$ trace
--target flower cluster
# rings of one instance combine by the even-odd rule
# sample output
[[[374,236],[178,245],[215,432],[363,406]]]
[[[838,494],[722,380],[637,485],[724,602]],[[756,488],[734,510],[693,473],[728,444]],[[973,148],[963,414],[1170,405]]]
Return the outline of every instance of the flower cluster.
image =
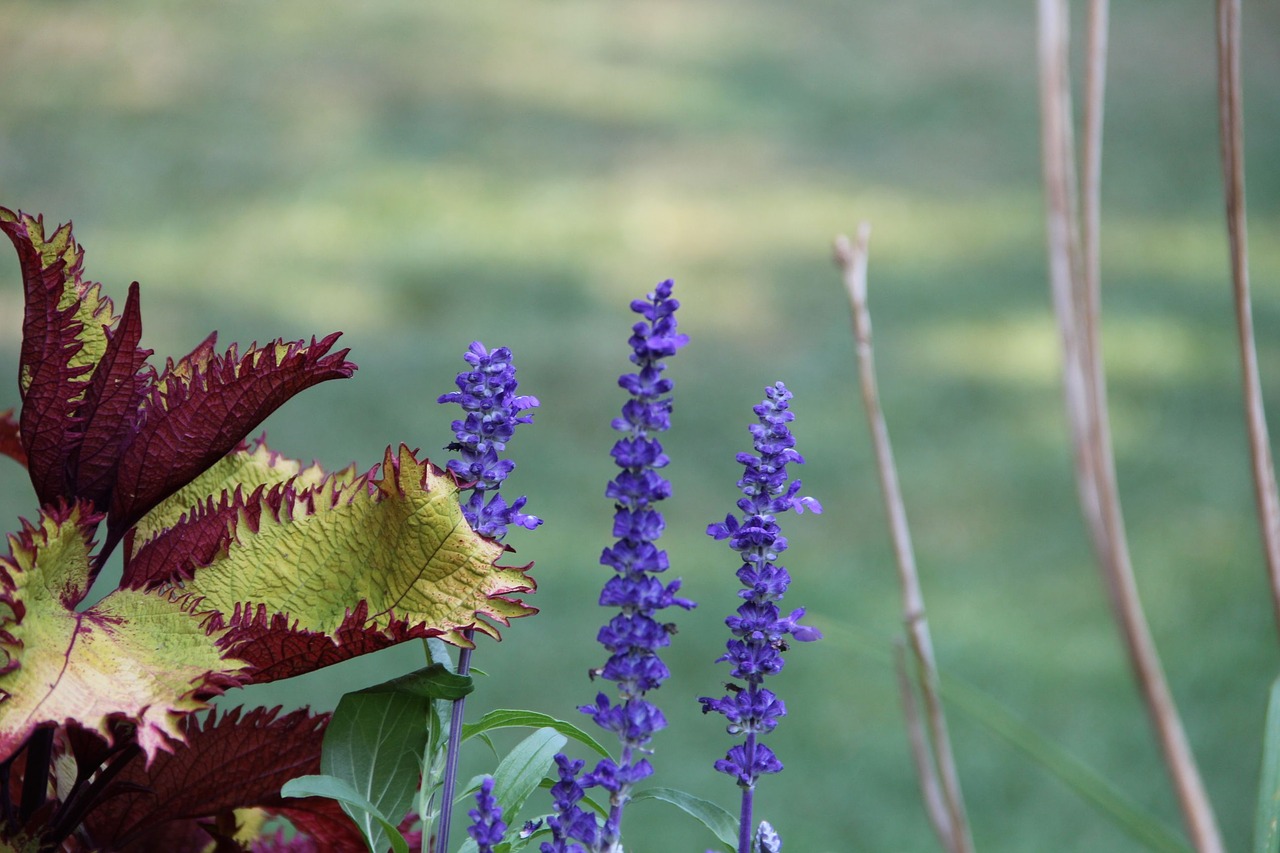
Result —
[[[665,528],[664,516],[654,506],[670,495],[670,483],[656,472],[669,461],[655,435],[670,428],[672,381],[662,377],[665,359],[687,343],[687,336],[677,333],[675,313],[680,303],[671,297],[673,283],[667,279],[643,300],[632,301],[631,309],[645,319],[635,324],[629,342],[637,372],[621,375],[618,384],[632,395],[611,427],[622,433],[610,453],[620,470],[604,493],[615,502],[614,544],[603,551],[600,562],[614,570],[599,596],[600,606],[620,608],[596,637],[609,653],[608,662],[591,674],[616,682],[619,697],[616,701],[599,692],[594,704],[581,707],[601,727],[616,734],[622,747],[619,762],[606,758],[577,782],[577,766],[559,758],[561,777],[556,798],[558,817],[551,821],[555,842],[541,845],[543,853],[571,852],[570,838],[584,842],[593,849],[612,849],[620,836],[621,815],[633,784],[651,775],[647,745],[655,733],[667,725],[663,713],[643,697],[648,691],[658,688],[670,674],[657,652],[668,645],[672,627],[655,619],[657,612],[672,606],[692,608],[694,603],[678,596],[679,580],[664,585],[656,576],[668,569],[667,555],[654,544]],[[610,793],[610,812],[602,827],[575,805],[586,787],[600,787]]]
[[[746,468],[738,484],[744,496],[736,503],[744,517],[727,516],[724,522],[709,525],[706,532],[717,540],[726,539],[743,561],[736,575],[744,586],[737,594],[744,600],[736,614],[725,620],[734,638],[727,643],[727,652],[717,660],[732,664],[731,677],[747,682],[745,688],[734,684],[722,698],[700,698],[703,712],[717,711],[726,718],[730,735],[746,734],[744,742],[731,748],[725,758],[715,763],[716,769],[735,778],[743,789],[742,850],[750,833],[751,794],[760,775],[782,771],[782,765],[769,747],[757,741],[757,736],[772,731],[787,711],[782,700],[762,685],[764,678],[782,670],[788,635],[801,642],[820,639],[820,631],[798,623],[805,611],[799,608],[783,618],[776,603],[783,598],[791,579],[786,569],[775,561],[788,546],[775,517],[788,510],[821,512],[821,505],[812,497],[798,497],[801,481],[788,481],[787,465],[804,463],[788,426],[795,416],[788,409],[792,395],[781,382],[766,389],[766,400],[753,408],[759,422],[750,426],[756,454],[741,453],[735,458]]]
[[[471,493],[461,506],[464,517],[477,533],[501,542],[512,524],[532,530],[542,523],[541,519],[521,512],[528,498],[521,496],[509,505],[497,490],[515,467],[514,461],[499,458],[517,425],[531,423],[533,416],[520,414],[540,405],[534,396],[514,394],[518,385],[510,349],[501,346],[489,353],[480,341],[473,342],[463,357],[472,369],[460,372],[455,380],[458,390],[439,396],[437,403],[459,403],[466,416],[450,424],[456,439],[444,448],[460,455],[446,466]],[[453,701],[446,755],[442,802],[452,803],[456,782],[465,700],[463,696]],[[443,809],[438,830],[440,849],[446,849],[451,829],[451,813]],[[478,811],[487,816],[493,809],[490,780],[488,793],[483,788],[477,793]],[[466,646],[460,652],[456,670],[459,675],[469,674],[472,649]],[[490,829],[488,833],[500,842],[505,826],[499,819],[500,809],[491,816],[500,829]],[[488,848],[476,834],[477,825],[470,829],[482,852]],[[469,628],[462,634],[469,642],[473,633]],[[472,819],[479,820],[473,810]]]
[[[438,403],[457,403],[464,409],[465,417],[450,424],[456,438],[445,449],[458,452],[461,458],[449,460],[448,467],[472,493],[463,506],[464,516],[478,533],[500,541],[511,523],[531,530],[541,524],[541,519],[520,512],[528,499],[522,496],[509,505],[496,490],[515,467],[512,461],[498,458],[519,424],[532,423],[532,415],[520,414],[540,405],[534,396],[515,396],[517,385],[511,351],[503,346],[488,352],[482,342],[472,342],[464,358],[473,368],[457,374],[456,383],[459,390],[441,395]]]
[[[467,832],[477,844],[477,853],[493,853],[494,846],[502,842],[507,826],[501,819],[503,811],[493,794],[494,781],[492,776],[485,776],[476,795],[477,808],[471,810],[467,813],[473,822]]]
[[[586,762],[579,760],[571,760],[561,753],[555,757],[559,779],[550,789],[557,813],[546,820],[554,841],[540,844],[540,853],[584,853],[585,848],[571,841],[577,838],[593,848],[599,835],[599,827],[593,814],[577,805],[586,794],[576,778]]]

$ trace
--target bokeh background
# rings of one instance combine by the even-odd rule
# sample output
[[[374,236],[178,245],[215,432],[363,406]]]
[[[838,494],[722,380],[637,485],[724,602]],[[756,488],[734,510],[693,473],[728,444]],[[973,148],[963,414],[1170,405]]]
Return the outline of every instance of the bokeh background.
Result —
[[[791,713],[771,740],[788,770],[762,783],[757,804],[794,851],[933,851],[910,765],[888,652],[900,629],[892,559],[857,391],[846,301],[828,256],[832,235],[873,222],[871,284],[882,392],[895,442],[941,667],[983,688],[1176,827],[1177,815],[1112,625],[1076,508],[1044,261],[1032,2],[673,0],[314,3],[301,1],[8,2],[0,6],[0,204],[75,222],[91,275],[121,299],[130,280],[143,282],[144,342],[162,356],[184,353],[215,327],[224,344],[343,330],[359,374],[304,393],[267,422],[273,448],[332,466],[374,464],[390,442],[439,452],[454,414],[437,405],[474,338],[516,350],[522,388],[542,399],[536,425],[515,439],[513,488],[547,524],[509,539],[537,567],[539,616],[511,626],[501,644],[484,643],[475,663],[489,673],[470,707],[527,707],[566,717],[595,694],[586,670],[600,663],[597,554],[609,539],[610,421],[620,404],[631,298],[674,276],[691,345],[670,365],[677,386],[666,547],[698,610],[681,618],[661,699],[672,725],[657,741],[657,781],[733,805],[737,789],[710,767],[732,741],[695,701],[720,689],[723,618],[734,605],[734,556],[702,531],[731,508],[751,407],[778,378],[792,387],[805,491],[824,501],[826,514],[787,519],[793,605],[805,605],[828,639],[795,648],[777,685]],[[1239,401],[1217,155],[1212,11],[1201,2],[1115,4],[1104,181],[1105,344],[1121,486],[1142,596],[1229,844],[1239,850],[1250,833],[1265,694],[1276,669],[1276,639],[1256,534]],[[978,846],[985,851],[1138,849],[1103,817],[958,710],[952,728]],[[1265,393],[1280,402],[1280,13],[1275,4],[1247,4],[1245,75],[1255,308]],[[331,707],[341,693],[421,665],[414,644],[292,682],[247,691],[235,701]],[[644,803],[630,816],[629,850],[701,849],[709,839],[675,813]],[[0,374],[16,375],[21,307],[16,262],[0,261]],[[18,467],[0,463],[0,513],[8,530],[36,509]],[[468,771],[493,766],[477,748]],[[18,403],[10,381],[0,408]]]

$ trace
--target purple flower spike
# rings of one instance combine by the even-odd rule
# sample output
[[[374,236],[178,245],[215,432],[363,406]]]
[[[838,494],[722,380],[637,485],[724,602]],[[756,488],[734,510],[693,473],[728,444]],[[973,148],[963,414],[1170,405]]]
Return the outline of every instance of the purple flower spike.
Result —
[[[447,467],[472,494],[463,504],[463,514],[475,530],[482,535],[501,541],[512,524],[532,530],[543,522],[540,518],[522,513],[527,498],[521,496],[509,505],[497,490],[516,465],[499,457],[518,425],[531,423],[534,416],[520,413],[540,406],[536,397],[515,395],[517,383],[510,349],[502,346],[490,352],[479,341],[472,343],[463,357],[473,368],[459,373],[455,381],[459,390],[441,395],[437,403],[459,403],[466,416],[451,423],[456,438],[445,449],[458,452],[460,458],[450,460]]]
[[[552,786],[551,792],[557,813],[547,819],[547,824],[552,833],[552,842],[542,842],[539,848],[540,853],[585,853],[585,848],[573,842],[575,838],[591,845],[595,845],[598,827],[594,816],[576,804],[584,798],[584,792],[576,778],[584,765],[584,761],[567,759],[562,753],[554,757],[558,769],[559,781]]]
[[[718,661],[731,663],[731,676],[747,683],[745,687],[733,683],[728,693],[720,698],[700,697],[703,713],[714,711],[726,717],[729,734],[747,736],[744,742],[731,748],[714,768],[734,778],[743,790],[739,850],[748,851],[751,838],[751,815],[754,786],[761,775],[780,772],[784,765],[757,737],[773,730],[787,711],[784,702],[762,685],[764,678],[782,670],[789,637],[799,642],[821,639],[819,630],[799,623],[805,612],[801,607],[783,616],[778,606],[791,580],[786,568],[776,562],[788,545],[775,517],[787,510],[821,512],[821,505],[811,497],[797,497],[801,482],[788,480],[787,465],[805,461],[794,449],[795,441],[788,426],[795,416],[789,409],[791,394],[781,382],[766,389],[766,399],[753,409],[759,422],[750,426],[755,452],[736,455],[745,470],[737,484],[745,496],[736,503],[744,515],[708,525],[707,534],[718,540],[727,540],[743,561],[736,575],[744,587],[737,593],[743,601],[736,613],[725,620],[733,636]]]
[[[458,390],[438,396],[437,403],[458,403],[464,411],[464,418],[450,424],[456,438],[445,449],[457,452],[460,458],[451,459],[447,465],[464,491],[470,489],[470,495],[460,503],[463,516],[478,534],[499,541],[504,538],[511,524],[532,530],[542,523],[541,519],[522,512],[528,498],[522,496],[509,504],[497,490],[516,465],[498,456],[513,436],[516,425],[531,423],[533,415],[522,413],[540,406],[536,397],[515,395],[517,384],[511,351],[503,346],[488,352],[480,341],[471,344],[464,356],[471,369],[458,373],[455,382]],[[442,801],[452,804],[456,781],[465,698],[454,699],[446,756]],[[451,826],[451,812],[446,808],[442,812],[438,828],[440,849],[447,849]],[[467,675],[470,667],[471,648],[463,648],[459,654],[457,674]],[[463,636],[470,640],[474,631],[466,629]]]
[[[467,812],[473,823],[468,830],[468,834],[476,841],[478,853],[493,853],[493,847],[502,841],[507,827],[501,819],[502,810],[492,793],[495,780],[490,776],[486,776],[476,794],[477,808]]]
[[[613,534],[617,541],[603,551],[600,562],[615,571],[602,590],[599,603],[619,610],[598,633],[598,640],[610,654],[606,663],[591,674],[617,684],[618,699],[599,693],[594,704],[579,707],[600,726],[618,736],[621,746],[620,760],[602,759],[592,771],[583,775],[578,789],[596,786],[610,792],[611,811],[601,826],[593,816],[567,813],[561,796],[557,793],[556,843],[542,845],[543,853],[560,853],[569,838],[583,842],[592,850],[616,850],[622,813],[633,785],[652,774],[648,745],[655,733],[667,725],[662,712],[644,698],[647,692],[658,688],[670,674],[657,653],[668,645],[674,627],[656,616],[670,606],[692,609],[694,602],[678,596],[679,580],[663,584],[656,576],[668,570],[667,554],[656,546],[666,521],[655,506],[670,495],[670,483],[656,472],[669,462],[656,436],[670,427],[672,381],[663,377],[663,361],[687,343],[687,337],[677,332],[675,313],[680,303],[671,297],[673,282],[664,280],[646,299],[633,301],[630,308],[644,319],[633,326],[629,342],[636,371],[619,377],[619,385],[631,395],[611,427],[622,434],[610,452],[619,470],[604,492],[615,504]],[[566,759],[561,765],[561,785],[565,784]],[[571,778],[578,785],[576,768]]]

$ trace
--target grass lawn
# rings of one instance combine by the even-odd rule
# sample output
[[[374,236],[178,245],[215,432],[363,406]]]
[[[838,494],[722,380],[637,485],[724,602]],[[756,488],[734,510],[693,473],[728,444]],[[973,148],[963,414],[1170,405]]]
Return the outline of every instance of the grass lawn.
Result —
[[[994,0],[968,4],[638,0],[452,3],[42,2],[15,0],[0,7],[0,204],[75,222],[90,273],[121,301],[130,280],[141,280],[146,347],[177,356],[216,327],[224,344],[343,330],[359,374],[302,394],[266,424],[274,449],[334,466],[375,463],[388,443],[442,448],[454,413],[436,405],[472,339],[515,350],[522,389],[542,399],[535,426],[515,439],[512,487],[547,524],[508,539],[535,567],[541,613],[480,648],[475,664],[487,672],[471,707],[528,707],[565,717],[593,698],[601,550],[609,541],[610,420],[621,406],[630,299],[673,276],[690,345],[670,364],[676,390],[666,548],[698,610],[683,616],[667,660],[675,675],[658,697],[672,724],[656,741],[656,781],[734,806],[737,788],[710,768],[732,741],[695,701],[720,690],[725,617],[735,605],[734,554],[702,532],[731,509],[751,405],[779,378],[792,388],[805,492],[822,499],[826,514],[785,519],[794,606],[805,605],[828,639],[794,648],[776,687],[791,712],[770,741],[788,769],[761,784],[756,806],[797,853],[936,850],[919,802],[888,654],[900,631],[895,573],[857,391],[847,307],[828,253],[832,235],[872,221],[871,292],[882,393],[898,457],[941,668],[987,690],[1175,827],[1180,822],[1105,602],[1077,508],[1044,260],[1033,4]],[[1277,669],[1276,638],[1256,530],[1240,401],[1217,155],[1212,13],[1202,4],[1175,0],[1114,8],[1104,187],[1104,335],[1120,483],[1141,595],[1230,848],[1243,849],[1251,832],[1264,697]],[[1056,781],[956,711],[952,729],[978,847],[986,853],[1141,849]],[[1255,308],[1264,392],[1275,407],[1280,387],[1280,10],[1246,9],[1246,117]],[[292,682],[251,689],[234,701],[331,706],[342,693],[421,665],[413,644]],[[693,825],[645,803],[629,816],[631,853],[706,849]],[[0,375],[16,375],[22,309],[16,262],[0,261]],[[8,530],[36,510],[26,476],[0,461],[0,514]],[[476,749],[465,773],[493,765]],[[11,382],[0,409],[18,404]]]

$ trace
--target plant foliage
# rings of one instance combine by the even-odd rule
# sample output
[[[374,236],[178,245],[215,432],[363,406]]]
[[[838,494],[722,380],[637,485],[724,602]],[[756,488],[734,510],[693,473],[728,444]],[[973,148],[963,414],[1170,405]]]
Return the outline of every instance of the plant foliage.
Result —
[[[320,745],[330,715],[270,710],[207,712],[211,699],[235,687],[290,677],[414,638],[438,637],[462,645],[475,630],[497,637],[496,626],[535,612],[518,597],[534,589],[528,568],[495,565],[506,548],[474,531],[462,516],[458,481],[403,444],[362,474],[354,466],[332,473],[284,457],[245,437],[288,398],[320,382],[352,376],[355,367],[335,345],[339,335],[217,351],[215,333],[186,355],[156,368],[143,347],[139,286],[132,284],[122,310],[83,274],[84,254],[67,223],[47,234],[42,218],[0,208],[0,226],[18,253],[25,299],[19,382],[21,409],[0,414],[0,451],[28,470],[39,507],[35,522],[22,522],[0,564],[0,814],[9,849],[241,849],[349,850],[363,841],[332,800],[282,798],[280,786],[293,777],[320,772]],[[122,545],[124,568],[120,586],[89,607],[84,604],[105,559]],[[287,818],[295,833],[269,821]]]

